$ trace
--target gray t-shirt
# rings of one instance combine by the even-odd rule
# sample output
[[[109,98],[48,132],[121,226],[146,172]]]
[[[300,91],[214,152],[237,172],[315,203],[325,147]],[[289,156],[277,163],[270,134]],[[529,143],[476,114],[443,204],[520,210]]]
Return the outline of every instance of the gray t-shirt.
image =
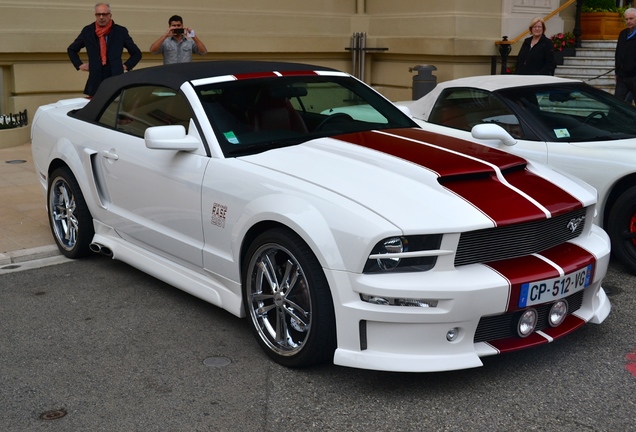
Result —
[[[158,51],[153,54],[162,53],[163,55],[163,64],[169,64],[191,62],[193,53],[202,55],[193,40],[183,37],[179,43],[173,36],[164,40]]]

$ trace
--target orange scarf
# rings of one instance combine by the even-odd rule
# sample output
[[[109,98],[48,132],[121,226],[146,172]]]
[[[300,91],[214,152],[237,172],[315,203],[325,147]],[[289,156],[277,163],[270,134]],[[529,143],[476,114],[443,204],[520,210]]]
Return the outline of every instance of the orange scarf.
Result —
[[[105,36],[109,34],[111,30],[113,25],[113,21],[111,19],[106,26],[102,27],[96,24],[95,30],[96,34],[99,39],[101,60],[102,61],[102,65],[106,65],[107,61],[107,49],[106,38]]]

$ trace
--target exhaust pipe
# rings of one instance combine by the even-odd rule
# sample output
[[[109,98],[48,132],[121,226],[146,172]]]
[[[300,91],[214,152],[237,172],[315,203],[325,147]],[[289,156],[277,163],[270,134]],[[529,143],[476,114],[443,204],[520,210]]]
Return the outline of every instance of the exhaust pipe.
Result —
[[[111,249],[101,244],[97,243],[90,243],[89,248],[92,252],[99,253],[108,257],[112,257],[113,253]]]

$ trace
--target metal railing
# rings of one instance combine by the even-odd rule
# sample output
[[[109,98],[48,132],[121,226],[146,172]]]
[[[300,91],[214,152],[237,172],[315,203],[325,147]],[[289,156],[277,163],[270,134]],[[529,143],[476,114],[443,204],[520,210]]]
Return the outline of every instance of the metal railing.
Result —
[[[366,54],[369,52],[383,52],[388,50],[388,48],[372,48],[367,46],[367,36],[366,32],[354,32],[351,38],[350,47],[346,47],[345,49],[351,51],[352,55],[352,75],[361,80],[364,81],[365,77],[365,70]]]
[[[25,110],[16,114],[11,113],[6,115],[0,115],[0,129],[10,129],[24,126],[28,125],[28,121],[27,110]]]

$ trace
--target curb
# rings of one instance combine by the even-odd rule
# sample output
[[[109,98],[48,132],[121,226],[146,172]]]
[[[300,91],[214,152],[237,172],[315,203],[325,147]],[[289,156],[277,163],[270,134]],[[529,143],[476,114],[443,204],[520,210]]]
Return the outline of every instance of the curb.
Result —
[[[52,257],[55,256],[60,255],[60,251],[56,245],[47,245],[28,249],[18,250],[4,253],[0,253],[0,266],[18,263]]]

